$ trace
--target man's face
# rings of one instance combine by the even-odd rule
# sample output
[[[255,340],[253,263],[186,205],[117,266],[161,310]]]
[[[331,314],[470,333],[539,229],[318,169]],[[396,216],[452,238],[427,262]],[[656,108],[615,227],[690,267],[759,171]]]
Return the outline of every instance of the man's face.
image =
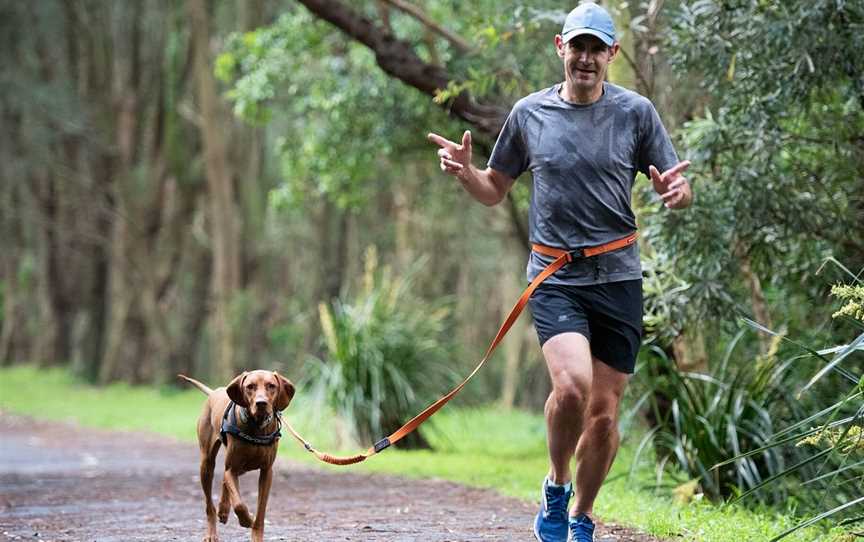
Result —
[[[565,43],[561,40],[560,36],[556,36],[556,44],[559,56],[563,59],[566,79],[576,88],[587,91],[598,87],[605,79],[609,63],[613,60],[619,48],[618,42],[610,47],[594,36],[588,35],[580,35]]]

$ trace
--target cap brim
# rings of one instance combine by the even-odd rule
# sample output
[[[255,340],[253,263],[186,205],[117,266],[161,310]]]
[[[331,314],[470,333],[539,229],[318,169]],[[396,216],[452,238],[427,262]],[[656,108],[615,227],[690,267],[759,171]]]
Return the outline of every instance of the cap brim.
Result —
[[[567,43],[573,38],[580,35],[591,35],[599,39],[608,46],[612,46],[615,42],[614,38],[600,31],[588,28],[577,28],[571,30],[562,36],[562,42]]]

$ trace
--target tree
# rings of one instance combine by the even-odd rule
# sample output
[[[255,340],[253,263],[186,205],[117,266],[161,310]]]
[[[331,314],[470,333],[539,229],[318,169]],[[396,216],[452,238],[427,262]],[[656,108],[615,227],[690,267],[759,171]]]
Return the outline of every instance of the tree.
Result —
[[[771,319],[760,283],[793,292],[802,275],[812,274],[826,256],[832,255],[856,269],[864,263],[864,236],[852,233],[864,231],[864,180],[859,174],[864,166],[864,64],[862,56],[848,53],[864,46],[861,30],[864,19],[864,6],[859,2],[797,1],[783,3],[702,1],[681,6],[669,42],[672,66],[681,74],[697,72],[712,102],[703,115],[687,123],[682,131],[685,151],[696,167],[691,168],[697,199],[694,212],[684,216],[660,213],[649,217],[649,234],[663,240],[667,253],[681,255],[678,270],[688,283],[697,313],[725,313],[732,303],[750,298],[748,313],[768,324]]]

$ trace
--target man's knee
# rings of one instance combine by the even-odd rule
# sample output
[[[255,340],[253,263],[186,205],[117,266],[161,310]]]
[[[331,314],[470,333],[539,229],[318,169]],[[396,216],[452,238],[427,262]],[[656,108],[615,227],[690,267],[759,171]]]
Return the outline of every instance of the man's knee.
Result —
[[[598,435],[601,435],[605,438],[617,433],[617,416],[611,413],[602,412],[600,413],[594,413],[589,416],[587,423],[589,430]]]
[[[618,413],[619,403],[616,397],[610,397],[605,399],[597,398],[593,398],[587,413],[587,425],[591,431],[604,435],[611,435],[617,433]]]
[[[585,375],[577,374],[562,374],[557,377],[553,383],[553,393],[558,404],[563,408],[570,410],[576,410],[583,411],[586,407],[589,398],[591,381]]]

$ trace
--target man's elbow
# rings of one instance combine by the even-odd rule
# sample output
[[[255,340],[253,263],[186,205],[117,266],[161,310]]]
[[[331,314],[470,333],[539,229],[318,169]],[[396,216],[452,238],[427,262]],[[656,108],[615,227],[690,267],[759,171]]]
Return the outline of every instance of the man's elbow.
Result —
[[[483,204],[488,207],[492,207],[497,205],[501,203],[506,199],[507,191],[498,190],[489,194],[479,201]]]

